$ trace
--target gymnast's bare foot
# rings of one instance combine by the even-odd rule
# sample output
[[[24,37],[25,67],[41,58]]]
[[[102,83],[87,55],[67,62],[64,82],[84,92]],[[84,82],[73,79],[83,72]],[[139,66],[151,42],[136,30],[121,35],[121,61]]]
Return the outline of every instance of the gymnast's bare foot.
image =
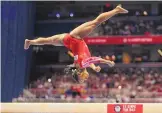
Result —
[[[114,9],[116,9],[118,13],[128,13],[128,10],[127,10],[121,7],[123,6],[119,5]]]
[[[28,50],[27,49],[29,48],[30,44],[30,40],[26,39],[25,40],[24,49]]]

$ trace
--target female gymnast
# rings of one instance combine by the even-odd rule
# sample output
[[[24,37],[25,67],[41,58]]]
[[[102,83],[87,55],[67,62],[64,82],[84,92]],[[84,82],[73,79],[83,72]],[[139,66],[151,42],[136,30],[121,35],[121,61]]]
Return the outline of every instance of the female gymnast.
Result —
[[[112,10],[111,11],[100,14],[98,17],[91,21],[84,23],[73,30],[69,33],[66,33],[60,34],[45,38],[41,37],[38,38],[33,40],[29,40],[27,39],[25,40],[24,49],[28,49],[30,45],[51,45],[60,46],[64,46],[70,50],[72,51],[68,53],[74,58],[74,64],[71,66],[75,66],[76,68],[77,69],[73,70],[73,77],[77,82],[81,83],[88,79],[89,75],[89,74],[86,69],[88,67],[92,68],[94,71],[99,72],[100,72],[101,68],[99,66],[95,66],[95,63],[103,63],[107,64],[112,67],[115,63],[112,61],[103,59],[99,57],[91,57],[91,55],[90,53],[87,45],[83,39],[84,37],[88,35],[97,27],[103,22],[107,20],[113,16],[120,13],[127,13],[129,12],[125,9],[120,6],[122,5],[118,5],[117,7]]]

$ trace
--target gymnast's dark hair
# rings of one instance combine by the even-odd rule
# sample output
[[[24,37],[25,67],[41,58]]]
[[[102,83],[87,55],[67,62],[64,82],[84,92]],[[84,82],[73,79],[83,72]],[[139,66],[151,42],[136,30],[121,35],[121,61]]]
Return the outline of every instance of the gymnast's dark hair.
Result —
[[[64,73],[67,74],[73,74],[75,69],[76,70],[78,69],[75,67],[71,67],[67,66],[64,70]]]
[[[66,67],[64,70],[65,74],[69,74],[73,76],[72,77],[75,81],[75,82],[79,83],[78,72],[80,71],[75,67]]]

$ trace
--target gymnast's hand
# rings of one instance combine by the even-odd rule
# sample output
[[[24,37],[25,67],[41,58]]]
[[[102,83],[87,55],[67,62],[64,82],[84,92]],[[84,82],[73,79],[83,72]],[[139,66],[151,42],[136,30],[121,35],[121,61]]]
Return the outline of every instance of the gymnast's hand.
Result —
[[[95,69],[96,72],[100,72],[101,71],[101,67],[100,66],[96,66]]]

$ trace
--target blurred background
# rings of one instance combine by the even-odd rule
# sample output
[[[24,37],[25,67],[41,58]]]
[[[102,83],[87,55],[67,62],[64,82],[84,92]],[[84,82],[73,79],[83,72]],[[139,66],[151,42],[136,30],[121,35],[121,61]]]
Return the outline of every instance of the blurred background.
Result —
[[[2,101],[5,102],[66,102],[104,102],[117,103],[115,102],[136,103],[140,102],[143,103],[162,103],[162,58],[157,51],[158,49],[162,49],[162,2],[150,2],[152,1],[144,2],[134,2],[96,1],[87,2],[71,1],[61,2],[57,1],[45,2],[41,1],[37,2],[15,2],[3,1],[1,6],[2,14],[2,86]],[[101,65],[102,69],[100,73],[96,73],[89,69],[90,75],[88,81],[83,84],[76,84],[72,79],[71,75],[66,75],[64,72],[64,68],[68,65],[73,63],[73,59],[67,54],[67,50],[65,47],[53,46],[32,46],[27,52],[23,48],[25,38],[34,39],[38,37],[46,37],[62,33],[67,33],[69,32],[79,25],[85,22],[93,19],[103,12],[109,11],[116,7],[117,4],[122,4],[123,7],[130,11],[128,14],[119,14],[103,23],[84,39],[88,45],[92,55],[101,57],[107,59],[111,59],[115,57],[115,67],[111,68],[106,65]]]

